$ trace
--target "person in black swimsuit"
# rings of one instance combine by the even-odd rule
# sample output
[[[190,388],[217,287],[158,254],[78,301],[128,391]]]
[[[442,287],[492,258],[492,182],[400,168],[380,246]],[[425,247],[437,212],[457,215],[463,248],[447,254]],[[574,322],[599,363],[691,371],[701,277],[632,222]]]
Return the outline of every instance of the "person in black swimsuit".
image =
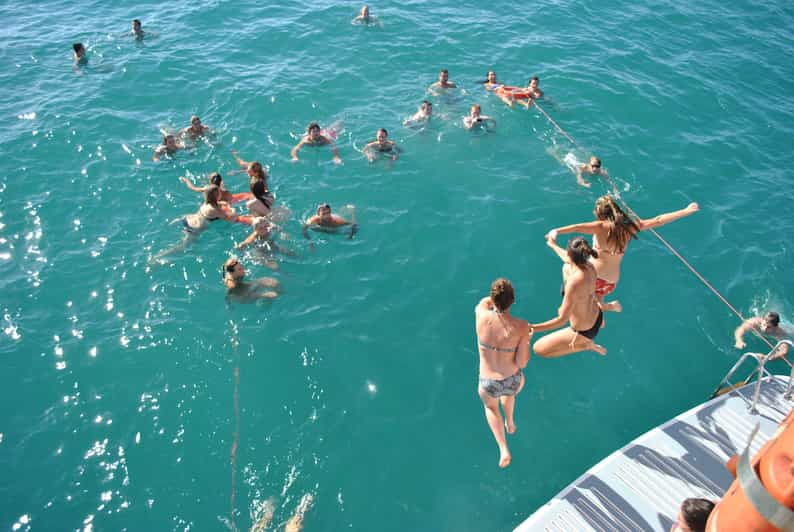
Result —
[[[597,275],[595,269],[587,259],[592,256],[597,259],[598,255],[584,238],[576,237],[568,241],[567,250],[562,250],[550,235],[546,241],[552,249],[566,261],[565,282],[563,289],[563,299],[556,318],[532,326],[535,331],[544,331],[557,328],[568,322],[569,326],[558,330],[537,341],[533,347],[536,354],[543,357],[554,358],[585,350],[592,350],[602,355],[606,354],[606,348],[593,342],[603,325],[603,316],[595,295],[595,288]]]

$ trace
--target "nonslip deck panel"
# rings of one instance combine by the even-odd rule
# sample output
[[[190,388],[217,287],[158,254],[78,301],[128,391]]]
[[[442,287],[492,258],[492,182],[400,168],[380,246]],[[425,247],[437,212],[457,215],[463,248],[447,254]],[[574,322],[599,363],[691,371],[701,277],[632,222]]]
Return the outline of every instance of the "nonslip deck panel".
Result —
[[[689,496],[718,500],[734,479],[724,466],[729,457],[742,452],[756,423],[760,424],[760,429],[751,446],[753,454],[771,437],[794,404],[784,398],[788,377],[775,376],[764,380],[757,414],[750,414],[748,409],[754,390],[754,385],[745,386],[698,406],[643,435],[603,460],[565,489],[516,528],[517,532],[540,531],[558,532],[601,531],[653,531],[668,532],[674,523],[681,501]]]

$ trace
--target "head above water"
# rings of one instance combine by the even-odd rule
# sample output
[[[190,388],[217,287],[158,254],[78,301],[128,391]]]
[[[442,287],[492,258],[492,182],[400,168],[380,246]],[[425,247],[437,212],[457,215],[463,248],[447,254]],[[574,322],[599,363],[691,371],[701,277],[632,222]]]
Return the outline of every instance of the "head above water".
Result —
[[[224,276],[228,276],[234,279],[238,279],[244,277],[245,271],[242,265],[236,257],[233,256],[226,260],[223,266]]]
[[[530,78],[529,82],[528,82],[530,87],[535,88],[536,88],[539,82],[539,80],[538,76],[534,76]]]
[[[267,176],[267,173],[261,163],[257,161],[254,161],[249,163],[246,170],[249,177],[253,180],[266,180]]]
[[[86,50],[83,44],[79,42],[73,44],[73,50],[76,57],[82,57],[86,54]]]
[[[494,71],[489,71],[487,74],[487,82],[492,83],[496,83],[496,75]]]
[[[376,136],[377,140],[381,142],[386,140],[388,136],[388,132],[385,128],[381,128],[377,130]]]
[[[479,104],[475,104],[471,106],[470,113],[471,116],[479,116],[481,112],[481,107]]]
[[[600,169],[602,164],[600,159],[594,156],[590,158],[589,165],[591,171],[596,171]]]
[[[220,173],[216,172],[210,174],[209,178],[210,184],[219,187],[219,188],[223,186],[223,179]]]
[[[169,149],[174,150],[177,148],[177,144],[176,137],[173,135],[168,134],[170,135],[167,135],[163,136],[162,144],[166,146]]]
[[[492,282],[490,293],[490,297],[497,309],[502,312],[508,310],[515,300],[514,290],[510,281],[505,278],[499,278]]]
[[[598,253],[590,247],[590,245],[586,239],[582,237],[574,237],[568,241],[567,248],[567,255],[575,265],[581,267],[585,266],[588,262],[589,257],[598,258]]]
[[[132,23],[132,27],[133,31],[137,33],[140,32],[142,25],[141,21],[138,19],[133,19]]]
[[[441,69],[439,75],[439,80],[443,83],[447,81],[449,77],[448,70],[446,69]]]
[[[197,115],[193,115],[190,120],[191,126],[194,128],[199,128],[203,125],[200,119]]]
[[[320,204],[318,207],[316,212],[318,216],[322,218],[326,218],[331,216],[331,211],[332,213],[331,207],[329,204],[325,203],[326,204]]]
[[[678,523],[679,529],[683,532],[705,532],[708,518],[715,505],[713,502],[706,499],[696,498],[688,498],[683,501],[680,509]]]
[[[421,105],[420,109],[428,114],[432,113],[432,103],[427,100],[423,100],[421,104]]]
[[[764,324],[765,328],[769,328],[778,327],[780,322],[780,317],[778,313],[773,311],[769,311],[764,317]]]

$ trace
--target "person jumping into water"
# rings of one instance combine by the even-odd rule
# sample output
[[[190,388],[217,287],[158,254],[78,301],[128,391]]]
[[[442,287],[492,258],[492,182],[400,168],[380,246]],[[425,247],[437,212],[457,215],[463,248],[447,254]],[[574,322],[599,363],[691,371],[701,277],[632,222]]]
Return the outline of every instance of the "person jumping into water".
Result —
[[[504,468],[511,463],[511,455],[506,439],[505,428],[508,434],[514,434],[516,430],[514,417],[515,399],[522,389],[525,381],[522,369],[526,367],[530,357],[529,345],[533,332],[531,327],[526,320],[511,316],[509,310],[515,299],[513,286],[508,279],[499,278],[492,283],[489,296],[482,299],[475,308],[475,325],[479,356],[479,372],[478,393],[484,405],[487,423],[498,445],[500,454],[499,467]],[[504,421],[500,412],[500,403],[504,413]]]
[[[333,160],[337,165],[342,163],[339,152],[331,138],[323,133],[320,127],[315,121],[308,125],[305,135],[291,151],[292,161],[298,161],[298,151],[304,146],[329,146],[333,155]]]
[[[542,323],[529,325],[537,332],[558,328],[568,323],[568,327],[565,327],[543,337],[534,344],[533,349],[538,356],[555,358],[586,350],[591,350],[601,355],[605,355],[607,351],[603,346],[596,344],[594,340],[603,325],[603,315],[595,295],[595,290],[597,275],[595,268],[589,261],[590,257],[597,258],[600,254],[591,248],[583,237],[575,237],[568,241],[567,251],[563,251],[552,238],[548,238],[547,243],[557,254],[565,256],[568,268],[565,273],[566,280],[562,291],[563,300],[559,308],[557,317]]]
[[[593,249],[599,253],[593,257],[592,262],[598,274],[595,289],[602,310],[619,312],[623,309],[618,301],[606,303],[602,300],[615,289],[620,277],[621,264],[630,240],[636,237],[639,232],[660,227],[699,211],[698,203],[691,203],[684,209],[663,214],[647,219],[634,220],[625,213],[612,196],[604,195],[596,201],[594,211],[596,221],[570,225],[554,229],[548,233],[547,237],[554,241],[558,234],[580,233],[593,235]]]

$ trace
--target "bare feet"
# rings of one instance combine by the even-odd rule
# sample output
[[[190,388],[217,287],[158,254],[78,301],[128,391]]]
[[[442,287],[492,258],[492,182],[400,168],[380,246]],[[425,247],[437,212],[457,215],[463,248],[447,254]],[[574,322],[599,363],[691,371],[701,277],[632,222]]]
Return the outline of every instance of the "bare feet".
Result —
[[[598,354],[603,356],[607,354],[607,349],[604,347],[598,344],[593,343],[590,349]]]
[[[505,425],[507,433],[512,435],[516,432],[516,428],[514,420],[506,420]]]
[[[500,455],[499,468],[505,468],[509,466],[512,458],[509,450],[506,448],[500,451]]]

